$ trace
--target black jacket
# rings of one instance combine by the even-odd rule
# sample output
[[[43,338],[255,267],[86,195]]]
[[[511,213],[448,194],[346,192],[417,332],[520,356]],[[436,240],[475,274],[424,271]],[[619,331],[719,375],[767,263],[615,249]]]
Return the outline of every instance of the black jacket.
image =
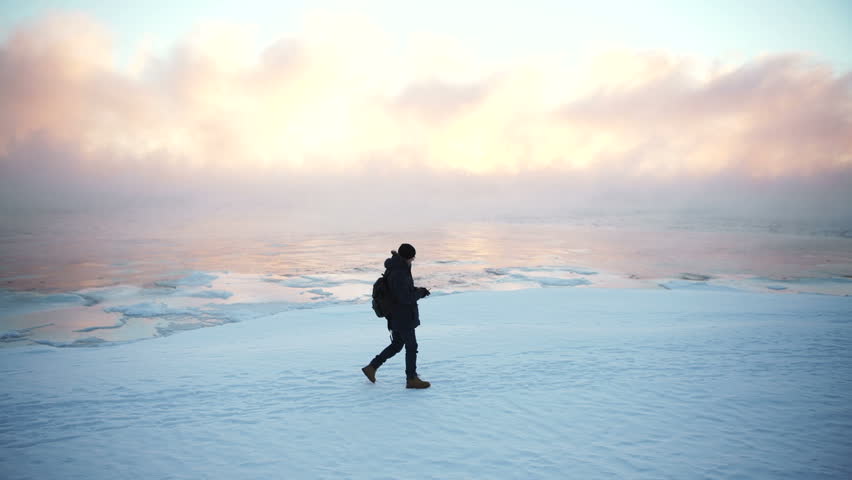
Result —
[[[415,328],[420,325],[419,312],[417,301],[423,297],[422,291],[414,286],[411,271],[411,266],[396,251],[392,251],[392,256],[384,261],[393,304],[388,320],[388,327],[393,330],[401,330],[411,328]]]

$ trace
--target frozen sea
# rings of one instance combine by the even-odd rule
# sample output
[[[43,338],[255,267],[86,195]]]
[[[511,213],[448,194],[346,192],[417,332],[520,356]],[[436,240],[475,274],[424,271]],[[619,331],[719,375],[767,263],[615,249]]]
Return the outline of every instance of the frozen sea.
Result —
[[[224,478],[435,478],[845,479],[852,477],[852,242],[847,230],[798,228],[776,223],[661,218],[587,217],[556,221],[521,219],[435,226],[429,229],[295,232],[272,222],[214,221],[208,224],[124,225],[72,222],[3,229],[0,372],[0,476],[5,479]],[[366,300],[387,252],[404,240],[418,247],[414,282],[432,288],[433,295],[421,301],[419,373],[434,386],[424,391],[405,390],[403,354],[381,367],[373,385],[359,371],[388,341],[383,319],[375,318]]]
[[[788,295],[805,294],[852,295],[852,228],[684,215],[603,215],[440,224],[383,231],[368,226],[358,230],[296,230],[278,218],[209,217],[165,218],[102,218],[56,213],[37,223],[4,222],[0,236],[0,348],[38,343],[60,348],[146,339],[293,310],[345,304],[364,304],[390,250],[405,241],[414,244],[419,252],[413,272],[417,283],[428,287],[438,296],[465,292],[554,287],[653,289],[706,287]]]

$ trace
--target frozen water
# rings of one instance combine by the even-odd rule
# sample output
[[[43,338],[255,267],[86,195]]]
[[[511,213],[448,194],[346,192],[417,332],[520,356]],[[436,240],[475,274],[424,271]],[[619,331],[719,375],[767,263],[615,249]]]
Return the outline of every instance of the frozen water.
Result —
[[[413,272],[418,285],[426,286],[437,296],[484,290],[499,291],[546,287],[661,289],[720,289],[790,295],[802,293],[852,295],[852,243],[843,236],[769,233],[762,227],[755,229],[717,219],[687,219],[664,230],[645,217],[576,218],[574,224],[496,223],[447,224],[428,230],[407,232],[300,234],[284,232],[274,223],[239,222],[242,230],[229,236],[206,230],[208,224],[185,225],[165,238],[150,238],[151,232],[126,232],[114,224],[104,231],[116,232],[105,244],[82,227],[49,235],[8,238],[1,253],[6,289],[0,288],[0,332],[10,332],[0,346],[17,347],[38,340],[66,344],[95,333],[107,343],[149,338],[197,327],[215,326],[254,318],[252,308],[266,313],[368,302],[372,284],[391,248],[403,241],[415,242],[419,253]],[[75,240],[72,250],[50,239]],[[153,309],[134,311],[141,304]]]
[[[107,341],[99,337],[90,336],[88,337],[79,338],[69,342],[63,342],[44,340],[34,340],[34,343],[57,348],[80,347],[88,347],[104,345]]]
[[[515,284],[525,287],[533,286],[548,287],[556,286],[567,287],[590,285],[593,283],[583,276],[595,275],[599,272],[588,269],[583,269],[567,266],[540,266],[536,267],[518,267],[488,268],[484,269],[484,273],[497,277],[492,281],[503,284]]]
[[[123,327],[128,321],[124,318],[120,318],[116,323],[112,325],[102,326],[93,326],[74,330],[74,332],[89,332],[97,330],[114,329]]]
[[[26,339],[29,334],[34,330],[52,325],[53,324],[46,324],[42,325],[37,325],[32,327],[15,330],[5,331],[7,332],[0,332],[0,342],[11,342]]]
[[[209,286],[211,282],[217,278],[217,276],[202,272],[191,272],[191,273],[177,280],[159,281],[155,283],[160,286],[173,287],[175,288],[183,286]]]
[[[104,342],[125,341],[172,334],[176,332],[246,320],[262,314],[278,313],[296,308],[317,308],[331,305],[368,302],[372,283],[382,270],[374,266],[372,270],[367,267],[355,267],[335,273],[284,276],[280,275],[189,271],[178,277],[153,282],[148,286],[121,285],[81,289],[68,293],[0,292],[0,331],[7,332],[4,345],[20,345],[30,341],[41,340],[64,345],[88,338],[83,335],[99,330]],[[436,296],[479,290],[511,290],[535,287],[584,287],[690,289],[730,291],[849,294],[852,280],[844,277],[781,277],[692,273],[677,273],[674,278],[635,275],[560,264],[528,266],[485,266],[480,263],[445,263],[416,266],[414,271],[418,284],[428,286]],[[50,328],[34,329],[30,326],[52,324]],[[90,342],[81,345],[97,345]]]
[[[86,298],[77,294],[69,293],[44,294],[37,292],[20,292],[0,290],[0,316],[25,313],[33,311],[56,309],[71,306],[83,305],[87,303]]]
[[[711,284],[707,282],[701,281],[677,280],[672,280],[658,284],[665,289],[669,290],[680,289],[703,290],[726,291],[737,291],[737,289],[729,286]]]
[[[222,290],[200,290],[196,291],[183,293],[183,295],[191,297],[208,298],[214,298],[227,299],[234,295],[233,293],[228,291]]]
[[[581,278],[568,278],[546,277],[528,275],[512,274],[507,277],[500,279],[501,282],[530,282],[539,284],[541,286],[571,286],[590,285],[591,283],[587,279]]]
[[[310,293],[320,297],[329,297],[334,295],[332,293],[327,291],[320,288],[316,288],[314,289],[310,289],[303,292],[301,293]]]
[[[150,317],[170,315],[195,315],[199,313],[198,309],[176,308],[170,307],[164,303],[151,303],[147,302],[132,305],[109,307],[103,310],[107,312],[117,312],[129,317]]]
[[[689,273],[684,273],[680,275],[680,278],[684,280],[697,281],[706,281],[712,278],[708,275],[697,274]]]
[[[0,298],[0,369],[0,470],[2,478],[197,478],[852,478],[852,330],[852,244],[842,234],[796,236],[724,223],[708,229],[690,219],[670,229],[624,227],[631,220],[609,218],[596,225],[474,224],[422,232],[299,236],[282,232],[240,232],[240,238],[223,238],[192,224],[168,240],[125,233],[102,244],[82,227],[79,239],[63,234],[35,236],[4,243]],[[403,389],[403,354],[379,369],[379,382],[370,385],[358,370],[388,342],[384,322],[369,309],[370,286],[382,270],[382,261],[400,241],[414,241],[419,253],[413,270],[416,284],[429,287],[434,294],[421,302],[420,373],[435,386],[421,393]],[[75,239],[73,251],[62,246]]]
[[[43,478],[83,479],[146,478],[658,478],[845,479],[852,476],[852,297],[674,289],[539,288],[506,292],[467,292],[421,300],[419,372],[434,385],[426,391],[405,390],[403,354],[379,368],[377,384],[370,384],[358,370],[388,342],[384,324],[364,303],[260,315],[249,321],[159,339],[94,348],[55,348],[38,344],[0,350],[0,374],[5,379],[0,403],[0,466],[4,479]],[[96,336],[51,345],[74,347],[103,344]]]

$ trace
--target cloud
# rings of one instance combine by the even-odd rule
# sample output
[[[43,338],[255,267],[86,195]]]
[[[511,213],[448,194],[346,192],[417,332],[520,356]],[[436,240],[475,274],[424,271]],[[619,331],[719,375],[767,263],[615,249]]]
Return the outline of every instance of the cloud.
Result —
[[[407,85],[402,92],[393,99],[393,104],[396,108],[395,115],[402,116],[410,115],[426,123],[436,123],[459,116],[465,108],[474,106],[481,102],[489,87],[487,84],[452,84],[433,79],[418,83]]]
[[[642,173],[716,173],[732,170],[751,175],[764,176],[811,174],[837,168],[852,168],[852,73],[838,77],[826,66],[802,55],[779,55],[759,59],[703,79],[697,78],[684,66],[649,57],[648,64],[658,63],[654,78],[625,86],[604,89],[565,105],[559,113],[566,125],[618,139],[622,149],[614,152],[624,166]]]
[[[785,194],[806,192],[820,198],[820,206],[846,200],[852,163],[852,73],[837,73],[814,57],[787,53],[766,56],[733,65],[654,52],[614,51],[570,71],[558,60],[508,64],[485,70],[450,40],[423,42],[431,36],[418,34],[410,51],[392,48],[384,34],[362,18],[312,15],[303,26],[256,53],[247,30],[227,25],[202,25],[162,55],[140,49],[127,69],[116,65],[109,31],[83,15],[50,15],[19,27],[0,46],[0,168],[5,202],[94,205],[107,198],[124,198],[121,203],[230,203],[236,199],[293,208],[309,205],[328,211],[363,211],[387,192],[398,197],[415,191],[425,199],[406,199],[390,208],[397,213],[432,210],[437,218],[462,211],[486,215],[496,209],[535,212],[604,203],[663,205],[699,196],[724,204],[733,188],[754,204],[767,197],[777,206]]]
[[[93,89],[101,79],[98,74],[107,72],[109,60],[108,35],[99,25],[81,15],[51,16],[23,27],[12,33],[0,48],[0,102],[4,106],[0,111],[0,151],[8,151],[12,142],[43,132],[55,137],[71,140],[80,138],[83,123],[88,121],[84,114],[94,93]],[[96,110],[103,108],[98,101]]]

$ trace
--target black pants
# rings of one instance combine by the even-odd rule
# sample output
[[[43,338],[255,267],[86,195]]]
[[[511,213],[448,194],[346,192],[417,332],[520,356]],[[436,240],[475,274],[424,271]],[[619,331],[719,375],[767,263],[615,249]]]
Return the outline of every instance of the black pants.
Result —
[[[393,330],[391,337],[391,344],[376,356],[369,364],[375,368],[378,368],[386,361],[401,351],[404,345],[406,352],[406,374],[409,379],[417,376],[416,370],[417,344],[415,332],[414,328],[400,330]]]

